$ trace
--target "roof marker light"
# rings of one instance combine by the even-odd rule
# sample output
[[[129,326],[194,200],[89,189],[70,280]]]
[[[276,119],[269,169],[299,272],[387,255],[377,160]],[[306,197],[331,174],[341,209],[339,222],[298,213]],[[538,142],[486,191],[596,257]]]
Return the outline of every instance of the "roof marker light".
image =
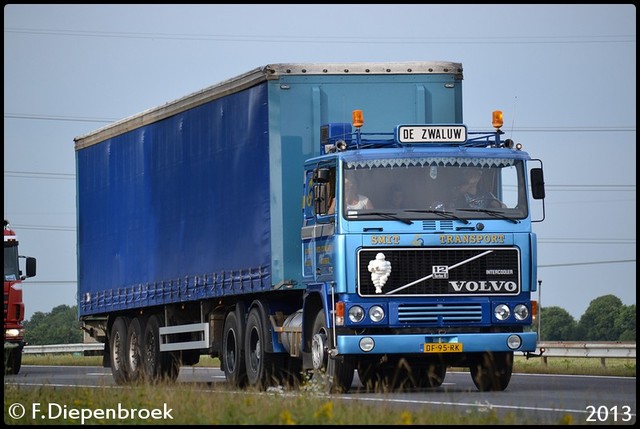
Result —
[[[492,112],[492,124],[494,128],[499,129],[503,126],[503,115],[502,111],[498,110]]]
[[[362,110],[353,110],[352,115],[352,123],[354,127],[359,128],[363,126],[364,121],[363,114]]]

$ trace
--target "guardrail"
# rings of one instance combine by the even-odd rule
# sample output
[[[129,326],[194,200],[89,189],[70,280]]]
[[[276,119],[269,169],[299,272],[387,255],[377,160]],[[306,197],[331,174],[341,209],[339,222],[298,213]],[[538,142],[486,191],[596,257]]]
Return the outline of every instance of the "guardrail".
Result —
[[[602,367],[606,366],[606,359],[613,358],[623,358],[636,359],[636,343],[620,342],[539,342],[538,345],[537,353],[544,349],[544,352],[541,357],[546,366],[548,357],[567,357],[600,358]],[[49,345],[30,345],[24,347],[24,353],[31,354],[62,353],[82,353],[86,355],[93,355],[100,354],[104,348],[104,343],[84,343]]]
[[[600,358],[600,363],[602,367],[606,367],[606,358],[623,358],[636,359],[636,343],[620,342],[584,342],[574,341],[572,342],[539,342],[537,353],[544,349],[542,357],[544,363],[546,366],[548,357],[572,357],[595,358]]]
[[[94,342],[96,343],[80,343],[68,344],[46,345],[29,345],[24,347],[23,353],[28,354],[43,354],[56,353],[60,354],[73,353],[96,354],[103,351],[104,347],[103,343]]]

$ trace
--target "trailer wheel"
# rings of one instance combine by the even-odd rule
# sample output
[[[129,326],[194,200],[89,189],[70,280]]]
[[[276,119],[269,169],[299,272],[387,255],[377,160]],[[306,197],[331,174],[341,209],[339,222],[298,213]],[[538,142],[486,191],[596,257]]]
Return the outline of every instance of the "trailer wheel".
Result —
[[[144,366],[142,360],[142,352],[144,329],[145,325],[144,320],[140,317],[134,317],[129,324],[127,336],[127,362],[130,381],[136,381],[144,378]]]
[[[479,391],[502,391],[506,389],[510,381],[513,367],[513,352],[494,352],[483,353],[470,365],[470,372],[474,383]]]
[[[354,377],[355,363],[352,357],[346,356],[340,356],[335,359],[329,356],[330,349],[333,349],[333,342],[331,334],[327,327],[323,310],[320,310],[316,317],[313,328],[313,336],[311,342],[311,348],[313,367],[313,372],[311,380],[312,384],[316,384],[322,389],[334,393],[347,393],[351,387]]]
[[[275,379],[276,371],[275,365],[276,360],[272,354],[266,352],[268,342],[271,341],[268,335],[268,330],[261,312],[258,308],[253,308],[249,313],[246,326],[245,335],[245,360],[248,384],[263,389],[277,383]]]
[[[125,384],[129,381],[130,377],[127,360],[128,360],[128,351],[127,342],[128,328],[130,321],[129,317],[118,316],[111,327],[111,333],[109,339],[110,361],[112,374],[116,383],[119,384]]]
[[[145,326],[142,345],[142,357],[143,369],[145,376],[149,377],[150,381],[155,382],[163,380],[171,381],[175,381],[179,375],[180,363],[179,354],[172,352],[160,352],[160,336],[159,329],[162,324],[162,317],[157,315],[151,315]]]
[[[230,312],[226,317],[223,330],[221,365],[227,381],[234,386],[239,387],[243,387],[246,383],[246,369],[242,351],[242,336],[241,327],[235,312]]]

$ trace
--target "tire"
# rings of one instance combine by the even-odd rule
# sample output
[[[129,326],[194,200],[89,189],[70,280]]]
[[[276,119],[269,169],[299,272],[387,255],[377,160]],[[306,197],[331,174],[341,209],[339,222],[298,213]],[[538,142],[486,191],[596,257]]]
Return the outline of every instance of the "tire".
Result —
[[[417,369],[418,376],[416,381],[417,387],[424,388],[435,388],[441,386],[445,378],[447,370],[447,366],[443,364],[429,364],[431,365]]]
[[[127,361],[126,359],[129,375],[129,381],[137,381],[145,378],[145,368],[142,361],[142,352],[145,321],[140,317],[134,317],[129,324],[127,336]]]
[[[284,385],[298,389],[304,380],[303,376],[302,361],[301,359],[284,354],[280,356],[282,364],[280,367],[279,372],[280,382]]]
[[[127,344],[128,328],[130,321],[129,317],[118,316],[114,322],[111,328],[109,339],[110,364],[113,377],[117,385],[127,384],[130,379],[130,374],[128,364],[128,349]]]
[[[161,316],[153,315],[147,321],[144,331],[142,347],[142,365],[145,376],[153,383],[161,381],[175,381],[179,375],[180,363],[179,354],[172,352],[160,352],[160,337],[159,330],[163,323]]]
[[[22,352],[21,348],[15,347],[17,348],[5,349],[4,359],[5,357],[5,366],[4,373],[7,374],[17,375],[21,368],[22,356]]]
[[[347,393],[350,389],[353,382],[355,367],[354,359],[345,355],[336,359],[329,358],[329,350],[333,349],[333,342],[331,334],[327,327],[323,310],[320,310],[316,316],[313,327],[313,335],[311,341],[311,350],[313,366],[313,371],[311,379],[312,383],[319,386],[323,390],[333,393]]]
[[[470,367],[472,379],[479,391],[502,391],[506,389],[510,381],[513,367],[513,352],[487,352],[481,354],[477,359]]]
[[[244,339],[245,362],[248,385],[257,387],[261,389],[265,389],[270,386],[278,384],[276,363],[277,361],[273,354],[266,352],[267,346],[271,340],[268,334],[266,322],[262,316],[262,312],[257,308],[253,308],[249,313],[247,320]]]
[[[221,365],[227,382],[236,387],[245,387],[247,377],[244,357],[242,350],[242,343],[243,337],[240,323],[235,312],[230,312],[226,317],[223,330],[222,348]]]
[[[192,366],[197,364],[199,362],[200,358],[200,352],[197,350],[183,350],[181,353],[181,357],[182,365]]]
[[[357,369],[359,378],[366,390],[372,391],[384,389],[382,383],[384,376],[383,371],[380,366],[378,361],[368,360],[360,360],[357,365]]]
[[[13,351],[12,356],[11,365],[12,363],[11,374],[16,375],[20,372],[22,359],[22,349],[17,349]]]

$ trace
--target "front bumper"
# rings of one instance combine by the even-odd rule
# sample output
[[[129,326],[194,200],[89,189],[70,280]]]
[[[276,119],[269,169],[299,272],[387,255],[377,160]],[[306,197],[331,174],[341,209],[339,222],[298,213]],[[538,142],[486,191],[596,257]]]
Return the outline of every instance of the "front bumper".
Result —
[[[458,344],[462,347],[446,347],[445,349],[451,350],[460,348],[462,353],[490,352],[532,352],[536,351],[537,333],[533,332],[521,332],[517,333],[475,333],[453,334],[417,334],[397,335],[359,335],[337,336],[337,355],[397,354],[407,354],[424,353],[428,350],[438,349],[431,346],[435,344]],[[518,348],[509,348],[509,339],[513,336],[518,336],[522,342]],[[361,349],[360,344],[363,339],[373,341],[373,348],[366,352]]]

